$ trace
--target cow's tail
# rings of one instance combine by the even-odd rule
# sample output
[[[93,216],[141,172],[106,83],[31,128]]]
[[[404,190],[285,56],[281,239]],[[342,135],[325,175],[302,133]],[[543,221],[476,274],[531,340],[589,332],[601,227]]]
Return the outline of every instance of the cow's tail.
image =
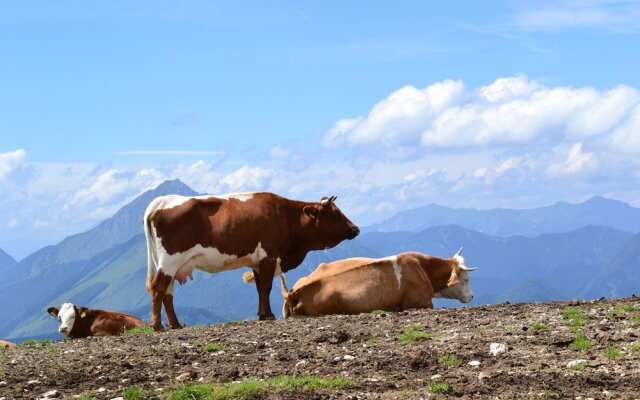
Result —
[[[281,291],[284,301],[283,305],[282,312],[283,319],[287,319],[291,314],[292,308],[290,297],[290,292],[288,291],[286,279],[284,273],[280,273],[281,287]]]
[[[242,277],[244,283],[251,283],[255,282],[255,277],[253,271],[247,271],[249,272],[245,272]]]
[[[151,290],[151,283],[154,277],[154,269],[158,262],[157,250],[155,246],[155,239],[151,223],[155,210],[154,201],[147,208],[145,213],[143,222],[147,246],[148,264],[146,282],[146,288],[149,293]]]

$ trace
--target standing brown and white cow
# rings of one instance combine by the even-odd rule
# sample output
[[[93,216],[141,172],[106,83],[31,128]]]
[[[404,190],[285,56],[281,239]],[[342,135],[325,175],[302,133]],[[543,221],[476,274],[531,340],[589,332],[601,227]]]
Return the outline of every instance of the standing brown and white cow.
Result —
[[[319,202],[304,202],[287,199],[272,193],[258,192],[213,196],[186,197],[174,195],[158,197],[152,201],[145,212],[144,221],[148,250],[147,290],[151,292],[152,302],[151,324],[157,331],[162,329],[160,310],[164,304],[170,328],[180,327],[173,305],[173,283],[175,279],[181,284],[192,278],[192,270],[197,269],[212,273],[248,266],[254,270],[259,300],[258,315],[261,320],[274,319],[269,300],[273,277],[298,266],[309,251],[330,248],[347,239],[354,239],[359,233],[359,228],[348,219],[334,203],[335,197],[324,198]]]
[[[286,283],[282,275],[284,303],[283,310],[284,319],[291,315],[309,315],[313,316],[333,314],[354,314],[378,310],[395,311],[416,308],[433,308],[432,297],[441,298],[457,299],[464,303],[470,302],[474,296],[469,286],[468,272],[476,269],[466,267],[460,250],[451,259],[444,259],[415,252],[404,253],[394,256],[380,259],[362,258],[354,258],[336,261],[328,264],[322,264],[311,274],[298,280],[290,292],[286,291]]]

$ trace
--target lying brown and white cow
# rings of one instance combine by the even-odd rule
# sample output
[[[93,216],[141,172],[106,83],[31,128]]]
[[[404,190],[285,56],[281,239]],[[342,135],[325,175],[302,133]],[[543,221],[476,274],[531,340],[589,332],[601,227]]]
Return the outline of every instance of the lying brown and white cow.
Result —
[[[91,336],[115,336],[134,328],[148,326],[140,319],[132,315],[128,314],[97,309],[89,309],[85,307],[78,307],[71,303],[64,303],[60,309],[53,307],[47,309],[49,314],[57,318],[60,324],[59,328],[59,332],[70,338],[81,338]]]
[[[353,258],[320,265],[312,274],[297,281],[290,293],[286,289],[286,283],[282,275],[284,303],[283,310],[284,319],[291,315],[307,315],[314,316],[332,314],[356,314],[377,310],[396,311],[417,308],[433,308],[432,297],[457,299],[464,303],[470,302],[474,296],[469,286],[468,272],[476,269],[466,267],[460,250],[451,259],[444,259],[415,252],[404,253],[394,256],[380,259],[362,258]]]
[[[0,340],[0,348],[16,347],[16,344],[8,341],[2,340]]]
[[[174,279],[183,284],[188,278],[192,279],[192,270],[197,269],[212,273],[248,266],[253,269],[259,298],[258,313],[260,319],[274,319],[269,300],[273,277],[298,266],[309,251],[330,248],[347,239],[354,239],[359,233],[359,228],[348,219],[334,203],[335,197],[324,198],[319,202],[304,202],[287,199],[272,193],[244,193],[221,196],[186,197],[174,195],[158,197],[152,201],[145,212],[144,221],[148,252],[147,290],[151,292],[152,302],[151,325],[157,330],[162,330],[161,309],[163,304],[171,328],[181,328],[173,307],[173,287]],[[154,264],[157,270],[154,277]]]

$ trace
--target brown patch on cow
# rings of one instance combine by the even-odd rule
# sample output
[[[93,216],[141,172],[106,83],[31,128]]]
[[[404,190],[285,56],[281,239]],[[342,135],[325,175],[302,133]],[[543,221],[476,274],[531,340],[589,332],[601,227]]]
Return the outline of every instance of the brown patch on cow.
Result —
[[[16,344],[8,341],[2,340],[0,340],[0,348],[3,348],[16,347]]]

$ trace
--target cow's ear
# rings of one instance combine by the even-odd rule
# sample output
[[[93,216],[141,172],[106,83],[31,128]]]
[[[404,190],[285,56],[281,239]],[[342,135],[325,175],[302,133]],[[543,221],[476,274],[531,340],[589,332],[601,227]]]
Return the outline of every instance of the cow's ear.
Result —
[[[458,283],[458,276],[457,269],[453,268],[455,269],[452,269],[451,275],[447,284],[448,287],[450,287]]]
[[[308,216],[313,219],[316,219],[318,215],[318,212],[317,208],[310,206],[305,206],[303,209],[304,213]]]
[[[87,314],[88,310],[89,312],[88,308],[84,307],[82,307],[78,309],[81,318],[85,318]]]
[[[47,309],[47,311],[51,316],[55,317],[59,316],[58,315],[59,310],[55,307],[51,307]]]

